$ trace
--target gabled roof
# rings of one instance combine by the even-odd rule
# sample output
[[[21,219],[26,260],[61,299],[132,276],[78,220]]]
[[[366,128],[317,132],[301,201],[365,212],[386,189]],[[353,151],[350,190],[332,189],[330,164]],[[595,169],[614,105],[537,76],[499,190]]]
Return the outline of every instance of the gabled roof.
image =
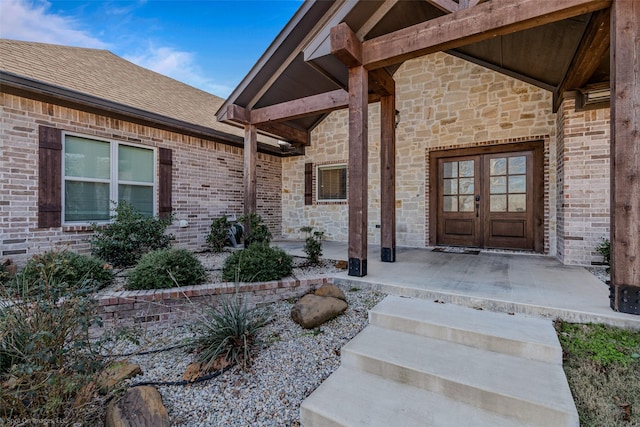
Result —
[[[554,5],[555,0],[417,0],[307,0],[301,7],[249,73],[218,111],[217,116],[220,121],[233,121],[228,112],[230,107],[238,106],[243,111],[251,111],[292,101],[348,88],[348,68],[331,53],[330,29],[345,22],[361,42],[375,42],[387,36],[398,34],[404,29],[405,43],[412,44],[411,33],[416,35],[428,28],[448,31],[452,40],[457,32],[473,33],[474,19],[467,19],[475,12],[481,18],[499,15],[507,9],[517,15],[519,8],[533,11],[543,5]],[[566,10],[549,20],[543,17],[506,28],[498,17],[494,21],[499,31],[490,30],[455,43],[443,44],[434,51],[440,50],[553,92],[557,99],[564,91],[576,89],[586,84],[609,82],[609,3],[605,0],[558,0],[558,4],[567,3]],[[317,114],[291,117],[278,123],[300,131],[310,131],[324,118],[326,110]],[[382,67],[392,76],[404,59],[397,59]]]
[[[244,129],[216,121],[215,112],[224,103],[224,99],[132,63],[106,50],[91,49],[39,43],[0,39],[0,80],[4,90],[8,87],[34,92],[121,114],[209,135],[237,145],[242,143]],[[269,138],[262,138],[272,145],[277,146],[277,142]]]

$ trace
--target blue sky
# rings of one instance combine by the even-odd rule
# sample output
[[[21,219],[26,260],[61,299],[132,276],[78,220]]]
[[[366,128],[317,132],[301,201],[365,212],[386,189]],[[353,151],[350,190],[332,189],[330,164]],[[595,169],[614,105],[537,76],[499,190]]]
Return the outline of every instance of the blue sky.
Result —
[[[0,0],[0,37],[4,38],[93,48],[106,49],[135,63],[225,98],[238,84],[301,5],[302,0],[234,0],[168,1],[164,0],[110,1]]]

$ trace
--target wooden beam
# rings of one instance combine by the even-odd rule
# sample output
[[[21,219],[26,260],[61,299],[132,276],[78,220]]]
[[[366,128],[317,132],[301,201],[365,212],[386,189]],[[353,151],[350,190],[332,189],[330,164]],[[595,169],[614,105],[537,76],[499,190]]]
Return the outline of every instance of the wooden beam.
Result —
[[[368,190],[368,72],[363,66],[349,68],[349,150],[348,173],[348,206],[349,224],[348,247],[348,275],[360,277],[367,275]]]
[[[377,69],[369,72],[369,88],[382,97],[391,95],[395,95],[395,82],[392,76],[384,69]]]
[[[452,0],[425,0],[430,4],[442,11],[447,13],[451,13],[456,11],[460,9],[460,5]],[[466,1],[462,0],[460,1]]]
[[[612,295],[611,306],[615,311],[634,312],[640,315],[640,2],[627,0],[614,0],[611,13],[611,190],[611,271]]]
[[[396,215],[395,184],[396,180],[395,167],[395,152],[396,142],[395,138],[396,126],[396,114],[395,95],[381,97],[381,147],[380,151],[381,161],[380,175],[381,189],[381,221],[381,260],[384,262],[395,262],[396,258]]]
[[[257,136],[256,127],[253,125],[245,125],[244,146],[244,214],[248,215],[256,213],[256,209],[257,203],[256,199],[257,195],[256,186],[257,178],[256,180]]]
[[[612,0],[569,0],[555,1],[521,0],[517,1],[505,0],[493,0],[471,8],[465,9],[362,42],[362,64],[369,70],[380,68],[432,53],[451,49],[499,36],[543,25],[608,7]]]
[[[310,141],[309,132],[283,123],[269,122],[255,125],[258,129],[286,141],[303,145],[309,145]]]
[[[362,62],[362,44],[356,35],[346,23],[342,22],[336,26],[331,28],[330,32],[331,44],[331,53],[348,67],[352,67],[359,66]]]
[[[363,40],[366,36],[386,15],[396,4],[400,0],[385,0],[383,4],[379,7],[359,29],[356,34],[359,40]]]
[[[610,45],[610,8],[594,12],[591,18],[567,72],[563,80],[555,91],[553,111],[556,112],[563,100],[564,92],[571,90],[577,89],[584,86],[597,69],[602,59]]]
[[[227,106],[226,118],[224,119],[231,121],[238,122],[236,123],[246,124],[250,123],[250,111],[236,104],[232,104]]]
[[[310,96],[286,102],[252,110],[250,115],[251,119],[251,123],[256,124],[273,121],[285,120],[289,120],[316,114],[320,114],[343,108],[348,105],[348,92],[342,89],[338,89],[333,91]]]

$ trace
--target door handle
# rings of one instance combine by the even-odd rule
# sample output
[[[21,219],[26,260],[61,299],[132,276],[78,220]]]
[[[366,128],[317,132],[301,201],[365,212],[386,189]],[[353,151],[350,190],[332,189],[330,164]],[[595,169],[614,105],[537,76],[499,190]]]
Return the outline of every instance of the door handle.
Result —
[[[476,211],[476,217],[479,217],[479,207],[480,195],[476,195],[475,197],[476,205],[475,203]]]

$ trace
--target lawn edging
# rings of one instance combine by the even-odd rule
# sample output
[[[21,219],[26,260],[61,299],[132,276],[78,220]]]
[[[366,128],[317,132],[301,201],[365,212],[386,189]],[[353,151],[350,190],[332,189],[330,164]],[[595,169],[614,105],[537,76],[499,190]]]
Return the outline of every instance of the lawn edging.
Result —
[[[122,327],[140,326],[153,327],[185,324],[194,321],[206,306],[215,305],[223,298],[227,298],[236,292],[246,301],[249,307],[267,304],[294,297],[298,298],[324,284],[333,282],[331,277],[319,276],[302,279],[287,278],[276,281],[248,283],[237,283],[231,282],[206,284],[202,285],[153,290],[117,291],[109,291],[95,295],[98,306],[98,315],[102,320],[103,324],[100,330]]]

